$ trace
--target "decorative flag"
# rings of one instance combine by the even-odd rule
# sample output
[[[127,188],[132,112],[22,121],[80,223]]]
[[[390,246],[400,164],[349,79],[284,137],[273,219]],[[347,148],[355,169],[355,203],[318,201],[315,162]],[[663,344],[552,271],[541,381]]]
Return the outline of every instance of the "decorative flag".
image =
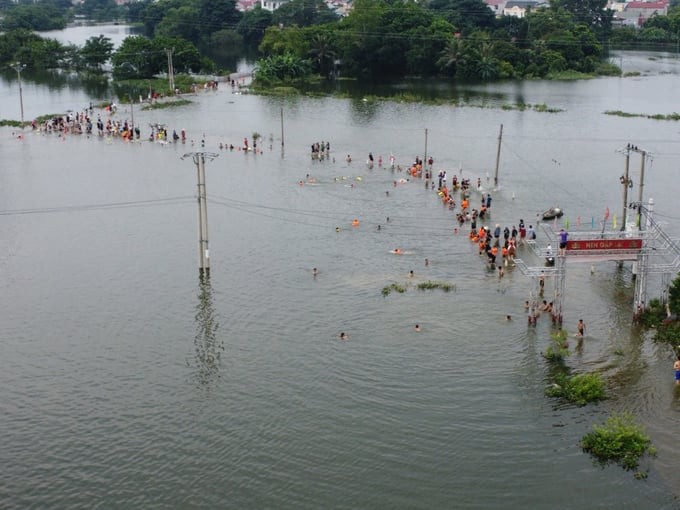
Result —
[[[581,218],[579,215],[577,218],[577,226],[579,226],[580,228],[581,224]]]
[[[569,219],[567,218],[565,221],[565,229],[569,229],[570,223]]]
[[[613,215],[612,224],[612,226],[615,230],[617,227],[617,222],[616,215]]]
[[[610,213],[608,206],[607,206],[605,211],[604,220],[607,221],[605,220],[609,219]]]

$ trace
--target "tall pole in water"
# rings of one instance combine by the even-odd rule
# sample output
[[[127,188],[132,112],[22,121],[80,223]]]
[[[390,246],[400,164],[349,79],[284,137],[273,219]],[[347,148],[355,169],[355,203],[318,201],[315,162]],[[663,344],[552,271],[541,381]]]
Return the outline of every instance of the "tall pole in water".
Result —
[[[283,152],[284,146],[284,122],[283,113],[283,109],[281,106],[280,110],[280,114],[281,134],[281,146]]]
[[[501,147],[503,128],[503,124],[501,124],[498,139],[498,145],[497,150],[495,170],[494,181],[494,188],[497,188],[498,184],[498,178],[499,166]]]
[[[625,164],[625,169],[624,176],[620,179],[623,186],[624,186],[623,195],[623,205],[622,222],[621,231],[624,231],[626,227],[626,223],[628,196],[628,191],[630,183],[629,176],[630,149],[630,144],[629,143],[626,149]]]
[[[213,159],[218,156],[218,154],[201,151],[200,152],[188,153],[181,157],[183,159],[191,155],[197,169],[198,205],[198,244],[199,266],[199,276],[201,280],[210,278],[210,259],[208,237],[207,204],[205,173],[205,161],[206,157]],[[202,149],[205,145],[204,139],[202,142]]]
[[[170,95],[174,95],[175,91],[174,74],[174,68],[173,63],[172,56],[174,52],[174,48],[168,49],[166,47],[165,51],[167,55],[168,65],[168,83],[170,90]]]
[[[428,154],[427,153],[428,133],[428,128],[425,128],[424,133],[425,133],[424,144],[424,151],[423,166],[427,164],[427,158]]]
[[[131,129],[132,136],[131,138],[133,142],[135,140],[134,121],[134,100],[131,95],[130,97],[131,115]]]
[[[25,64],[17,63],[11,67],[17,72],[18,78],[19,90],[20,104],[21,122],[21,126],[22,132],[24,129],[24,116],[23,101],[22,90],[21,71],[25,68]]]

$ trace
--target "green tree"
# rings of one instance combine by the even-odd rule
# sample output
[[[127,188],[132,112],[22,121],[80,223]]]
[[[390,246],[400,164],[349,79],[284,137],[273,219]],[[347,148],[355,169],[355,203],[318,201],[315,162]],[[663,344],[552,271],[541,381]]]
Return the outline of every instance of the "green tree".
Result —
[[[18,29],[24,29],[41,31],[65,29],[67,21],[63,14],[54,5],[47,3],[37,3],[35,4],[20,4],[6,10],[0,26],[6,31]]]
[[[197,0],[198,23],[197,28],[203,36],[206,41],[211,34],[220,30],[235,30],[241,18],[241,14],[236,8],[236,0]]]
[[[243,46],[243,40],[240,34],[235,30],[222,29],[212,33],[209,38],[207,45],[209,54],[214,57],[229,58],[237,58],[242,54]]]
[[[263,39],[266,28],[272,24],[272,13],[264,9],[258,4],[255,8],[244,13],[236,29],[242,37],[244,44],[250,48],[257,48]]]
[[[114,0],[83,0],[83,2],[75,6],[74,10],[78,14],[84,15],[89,19],[100,21],[111,20],[115,20],[122,16],[124,10],[116,4]]]
[[[183,5],[183,6],[169,9],[161,21],[155,26],[154,36],[169,37],[179,37],[197,44],[200,40],[202,35],[199,22],[199,13],[197,9],[189,5]]]
[[[337,20],[337,15],[332,11],[329,8],[323,0],[290,0],[282,5],[274,11],[272,19],[273,23],[282,25],[287,27],[292,26],[303,27],[322,24]]]
[[[437,64],[442,71],[455,76],[459,66],[464,66],[468,50],[466,41],[460,37],[453,37],[448,43],[444,49],[440,52],[440,56]]]
[[[495,16],[492,10],[481,0],[431,0],[428,5],[429,9],[434,11],[449,22],[461,32],[467,33],[476,29],[492,29],[496,23]]]
[[[113,52],[114,45],[110,38],[106,37],[102,35],[90,37],[86,42],[80,52],[81,59],[85,67],[92,70],[100,70],[102,65],[106,63],[110,59]]]
[[[563,9],[572,14],[577,23],[583,23],[590,27],[600,38],[608,38],[611,30],[613,15],[613,11],[606,8],[607,4],[607,0],[553,0],[551,3],[551,10],[556,10]]]
[[[333,69],[333,64],[336,57],[336,52],[334,48],[332,33],[330,32],[318,32],[312,35],[311,47],[308,53],[313,59],[312,61],[314,70],[324,77]]]

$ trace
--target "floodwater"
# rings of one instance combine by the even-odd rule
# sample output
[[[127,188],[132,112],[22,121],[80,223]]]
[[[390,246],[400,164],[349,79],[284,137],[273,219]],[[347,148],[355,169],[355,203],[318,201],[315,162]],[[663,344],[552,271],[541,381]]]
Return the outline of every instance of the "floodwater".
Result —
[[[564,208],[573,230],[599,221],[606,207],[621,217],[623,148],[631,142],[653,154],[645,167],[644,199],[654,198],[656,214],[670,235],[678,237],[678,125],[673,122],[603,115],[605,109],[649,114],[674,112],[678,62],[671,56],[655,60],[628,54],[624,58],[651,69],[638,77],[559,83],[535,82],[471,86],[456,93],[485,108],[405,104],[361,99],[304,98],[280,99],[234,94],[229,87],[188,97],[190,106],[133,113],[146,138],[154,122],[188,133],[187,144],[134,143],[84,136],[57,136],[0,128],[0,275],[0,435],[0,501],[2,508],[426,508],[600,508],[669,509],[678,507],[680,449],[675,435],[680,411],[680,395],[672,380],[672,354],[631,326],[633,283],[629,267],[608,263],[568,265],[564,325],[572,334],[580,317],[589,325],[583,349],[566,360],[574,372],[601,370],[608,382],[609,400],[577,409],[543,396],[552,369],[541,354],[549,343],[550,321],[541,317],[536,329],[527,329],[523,307],[533,283],[514,267],[500,280],[488,271],[464,232],[454,233],[454,218],[422,180],[393,184],[407,175],[364,163],[369,152],[406,166],[426,149],[439,169],[486,182],[494,176],[499,129],[503,123],[498,190],[494,190],[491,222],[510,226],[556,204]],[[643,482],[616,466],[600,468],[579,447],[579,440],[595,424],[618,411],[631,411],[652,437],[659,455],[643,464],[650,476]],[[191,153],[202,150],[217,156],[206,161],[211,274],[208,286],[198,282],[196,172]],[[49,111],[79,110],[90,101],[80,90],[52,100]],[[220,149],[219,143],[239,144],[259,132],[261,155]],[[44,87],[24,86],[26,118],[35,117]],[[329,140],[335,161],[311,162],[309,145]],[[519,101],[562,109],[559,114],[502,109]],[[429,280],[452,282],[454,291],[418,291],[415,284]],[[12,81],[2,82],[2,113],[16,107]],[[640,159],[631,156],[632,197],[637,197]],[[382,297],[381,290],[392,283],[406,284],[407,291]],[[318,182],[299,186],[308,174]],[[132,117],[122,106],[116,118]]]

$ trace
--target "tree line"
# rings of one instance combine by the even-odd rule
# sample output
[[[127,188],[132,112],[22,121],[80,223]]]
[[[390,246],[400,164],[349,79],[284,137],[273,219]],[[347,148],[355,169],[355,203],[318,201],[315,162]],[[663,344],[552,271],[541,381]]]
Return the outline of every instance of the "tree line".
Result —
[[[118,7],[113,0],[87,0],[75,7],[65,0],[43,0],[37,3],[0,1],[1,27],[0,44],[0,65],[18,61],[37,67],[65,67],[96,72],[110,58],[115,78],[146,78],[167,70],[167,50],[172,48],[174,69],[178,72],[215,72],[214,61],[255,51],[261,57],[257,65],[259,81],[267,83],[303,78],[312,74],[328,77],[340,76],[386,80],[407,76],[447,76],[453,79],[478,80],[539,78],[566,72],[611,74],[619,70],[605,63],[606,49],[612,45],[622,47],[643,43],[671,44],[680,42],[680,8],[672,8],[668,15],[650,18],[643,29],[612,29],[613,12],[606,9],[606,0],[553,0],[549,7],[529,11],[524,18],[506,17],[497,18],[482,0],[355,0],[347,16],[340,17],[321,0],[291,0],[272,13],[259,7],[241,14],[236,8],[235,0],[145,0]],[[90,39],[82,49],[40,38],[32,31],[61,28],[76,15],[94,18],[120,19],[143,26],[144,35],[128,37],[116,52],[104,36]]]

